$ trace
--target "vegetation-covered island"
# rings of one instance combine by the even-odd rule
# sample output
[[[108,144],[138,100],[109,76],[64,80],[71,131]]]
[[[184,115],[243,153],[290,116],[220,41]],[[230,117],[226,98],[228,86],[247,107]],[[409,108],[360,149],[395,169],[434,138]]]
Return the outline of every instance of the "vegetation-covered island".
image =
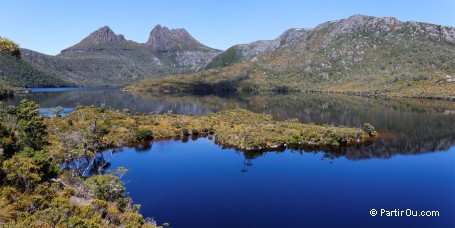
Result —
[[[94,107],[80,107],[75,111],[64,117],[59,117],[61,109],[55,109],[54,114],[58,117],[52,118],[39,116],[37,104],[24,100],[16,107],[10,106],[0,112],[0,225],[6,227],[29,227],[33,226],[50,227],[157,227],[157,223],[150,219],[145,219],[138,213],[139,205],[132,204],[132,200],[127,197],[121,178],[127,170],[121,168],[103,175],[103,167],[109,162],[100,152],[107,148],[117,147],[129,142],[136,142],[153,139],[159,140],[191,135],[214,135],[221,144],[246,150],[271,148],[295,144],[339,146],[356,142],[377,135],[372,125],[366,123],[362,129],[341,126],[337,127],[324,125],[304,124],[292,121],[274,121],[270,115],[257,114],[241,109],[237,109],[208,114],[201,116],[167,114],[132,114],[127,110],[119,111]]]
[[[82,129],[93,128],[92,132],[99,133],[100,142],[98,146],[105,147],[119,146],[125,143],[154,139],[159,140],[192,135],[213,135],[219,143],[225,146],[233,147],[243,150],[268,149],[292,144],[315,145],[328,145],[337,146],[352,143],[377,134],[372,125],[365,123],[363,129],[341,126],[337,127],[325,125],[305,124],[294,121],[274,121],[270,115],[257,114],[243,109],[236,109],[207,114],[202,116],[180,115],[170,113],[164,114],[129,114],[127,110],[119,111],[93,107],[81,107],[77,110],[62,118],[47,118],[46,123],[54,133],[49,137],[53,145],[52,148],[57,149],[57,153],[64,147],[69,145],[64,136],[73,135]]]

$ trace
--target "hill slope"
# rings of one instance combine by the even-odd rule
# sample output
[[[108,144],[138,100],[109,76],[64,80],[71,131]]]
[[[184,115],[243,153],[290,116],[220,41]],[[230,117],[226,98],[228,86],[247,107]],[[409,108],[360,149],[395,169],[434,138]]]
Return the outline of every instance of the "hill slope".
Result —
[[[158,24],[152,31],[148,43],[139,43],[125,39],[123,35],[116,35],[109,27],[105,26],[95,31],[75,45],[64,50],[57,56],[51,56],[28,50],[23,50],[24,59],[41,70],[50,72],[68,80],[80,86],[123,86],[147,77],[161,77],[165,75],[189,73],[195,72],[204,66],[221,51],[204,46],[198,42],[184,29],[171,30]]]
[[[303,29],[289,29],[277,38],[273,40],[261,40],[257,41],[247,44],[241,44],[235,45],[231,47],[224,52],[215,57],[205,68],[206,69],[216,68],[221,67],[232,65],[244,61],[253,59],[257,56],[265,52],[269,52],[277,50],[280,47],[287,46],[295,42],[301,37],[308,33],[311,30]]]
[[[127,89],[152,91],[167,90],[275,90],[287,91],[291,90],[347,92],[404,96],[450,98],[455,97],[455,34],[455,28],[416,22],[403,22],[391,17],[379,18],[361,15],[355,15],[345,19],[323,23],[312,29],[291,29],[273,41],[261,41],[243,45],[236,45],[217,57],[207,65],[207,70],[193,74],[180,77],[171,77],[160,80],[145,80]]]
[[[11,91],[11,86],[20,87],[48,87],[69,86],[71,84],[48,73],[46,73],[37,69],[21,58],[22,54],[17,44],[4,38],[0,38],[0,83],[2,84],[0,90],[5,92],[1,94],[10,94],[4,91]]]
[[[13,88],[6,83],[5,81],[1,80],[0,81],[0,101],[3,98],[5,98],[13,96],[14,92]]]

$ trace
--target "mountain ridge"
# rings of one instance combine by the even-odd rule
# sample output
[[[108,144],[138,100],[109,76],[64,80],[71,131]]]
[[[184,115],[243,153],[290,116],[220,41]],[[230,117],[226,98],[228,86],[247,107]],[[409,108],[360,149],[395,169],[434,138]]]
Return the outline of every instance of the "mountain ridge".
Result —
[[[259,40],[244,44],[237,44],[227,49],[225,53],[221,54],[212,60],[212,62],[207,65],[206,69],[207,69],[231,65],[240,61],[238,60],[249,60],[266,51],[274,51],[283,46],[293,42],[312,31],[322,29],[327,26],[332,26],[334,30],[329,36],[344,35],[355,32],[369,32],[364,30],[365,28],[372,29],[375,25],[376,27],[374,31],[387,32],[405,23],[413,24],[417,26],[422,24],[444,28],[443,31],[444,37],[447,41],[452,42],[455,40],[455,28],[451,26],[444,26],[421,22],[410,21],[406,22],[401,21],[394,17],[376,17],[358,14],[343,19],[328,21],[320,24],[313,28],[295,28],[289,29],[284,32],[274,40]],[[232,56],[236,56],[237,61],[228,61]],[[220,64],[220,60],[226,60],[227,58],[226,64]],[[226,53],[226,57],[222,55]]]
[[[222,51],[210,48],[200,43],[195,39],[184,29],[169,29],[158,24],[151,32],[150,40],[145,43],[140,43],[126,39],[122,34],[116,34],[109,26],[104,26],[91,33],[76,44],[63,50],[56,56],[45,55],[31,50],[21,49],[25,54],[24,59],[39,69],[58,76],[79,86],[124,86],[136,81],[149,77],[161,77],[165,75],[193,73],[205,66],[214,57]]]
[[[287,45],[293,42],[303,34],[307,32],[312,29],[292,28],[287,30],[274,40],[259,40],[244,44],[237,44],[229,48],[223,53],[217,56],[209,63],[207,65],[205,69],[228,66],[249,59],[251,59],[260,54],[267,51],[275,51],[281,46]]]
[[[148,78],[151,85],[145,87],[145,83],[139,83],[144,90],[159,90],[167,86],[180,90],[201,90],[226,89],[259,90],[292,90],[344,92],[399,95],[402,91],[409,96],[454,96],[453,82],[455,78],[455,28],[421,22],[401,21],[393,17],[375,17],[363,15],[354,15],[347,18],[322,23],[311,29],[298,28],[288,29],[274,40],[260,40],[245,44],[235,45],[223,52],[206,47],[195,39],[184,29],[172,29],[159,25],[154,27],[147,42],[139,43],[129,40],[105,26],[91,33],[77,44],[63,50],[58,56],[50,56],[22,48],[24,59],[36,68],[79,86],[124,86]],[[165,76],[175,77],[174,79],[154,80]],[[177,84],[184,87],[175,88]],[[424,88],[430,91],[425,93]],[[442,92],[436,91],[442,88]]]
[[[148,41],[144,44],[153,50],[163,52],[167,51],[188,50],[206,50],[211,49],[206,46],[202,44],[192,37],[184,28],[174,29],[170,29],[164,26],[163,28],[159,23],[153,28],[151,32]]]
[[[107,43],[121,44],[127,42],[124,36],[120,34],[119,35],[115,34],[113,30],[107,26],[103,26],[90,34],[85,38],[82,40],[77,44],[69,48],[83,47],[87,47],[94,46]]]
[[[376,17],[361,15],[354,15],[347,18],[323,23],[312,29],[292,29],[285,32],[276,39],[269,41],[258,41],[242,45],[235,45],[212,60],[203,71],[183,76],[167,77],[162,80],[147,80],[138,83],[128,90],[163,91],[193,91],[205,88],[206,91],[223,90],[231,90],[260,91],[264,90],[285,91],[325,91],[361,94],[421,97],[433,97],[455,99],[455,86],[453,82],[455,71],[455,27],[444,26],[420,22],[404,22],[392,17]]]

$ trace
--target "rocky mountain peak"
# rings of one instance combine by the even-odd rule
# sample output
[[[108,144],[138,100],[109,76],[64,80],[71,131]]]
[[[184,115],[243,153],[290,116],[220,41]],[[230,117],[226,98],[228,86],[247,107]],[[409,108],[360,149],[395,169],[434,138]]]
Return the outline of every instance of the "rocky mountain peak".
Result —
[[[387,32],[395,28],[399,28],[399,27],[403,22],[393,17],[376,17],[357,14],[345,19],[338,20],[325,23],[318,26],[315,28],[321,28],[325,26],[331,26],[333,30],[332,34],[333,33],[349,33],[368,32],[379,31],[383,32]]]
[[[120,34],[118,35],[113,32],[108,26],[104,26],[91,33],[80,42],[73,46],[63,50],[60,53],[60,55],[64,55],[74,53],[78,53],[91,51],[96,50],[100,50],[106,45],[115,45],[113,46],[125,44],[127,41],[124,36]]]
[[[126,41],[126,40],[123,35],[116,35],[108,26],[104,26],[93,32],[87,37],[83,40],[81,41],[83,42],[95,45],[106,43],[121,43]]]
[[[112,29],[111,30],[108,26],[104,26],[93,32],[88,36],[82,40],[82,41],[70,48],[71,49],[78,48],[76,49],[84,48],[88,48],[95,47],[99,46],[103,44],[121,44],[126,42],[126,40],[124,36],[120,34],[118,35],[114,33]]]
[[[182,28],[178,29],[170,29],[166,27],[162,27],[159,23],[150,33],[150,37],[146,43],[147,46],[156,51],[166,52],[167,51],[190,50],[206,49],[208,48],[200,43],[189,34],[186,30]]]
[[[114,33],[112,29],[107,26],[103,26],[90,34],[85,38],[75,45],[66,49],[62,50],[60,54],[64,55],[76,52],[85,52],[102,48],[102,46],[107,44],[110,45],[121,45],[126,43],[127,41],[124,36],[120,34],[118,35]]]
[[[355,14],[357,15],[353,15],[345,19],[339,20],[350,24],[360,25],[364,24],[369,20],[376,18],[372,16],[370,16],[359,14]]]

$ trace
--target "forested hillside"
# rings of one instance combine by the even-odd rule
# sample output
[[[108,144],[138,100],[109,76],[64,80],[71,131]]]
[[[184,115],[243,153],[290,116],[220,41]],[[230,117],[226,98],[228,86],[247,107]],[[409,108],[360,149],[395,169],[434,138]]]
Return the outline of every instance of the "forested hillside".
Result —
[[[49,73],[40,70],[31,65],[27,62],[22,59],[23,56],[19,47],[16,43],[4,38],[0,38],[0,80],[4,85],[1,87],[5,88],[8,86],[5,84],[16,87],[48,87],[71,86],[72,84]]]

